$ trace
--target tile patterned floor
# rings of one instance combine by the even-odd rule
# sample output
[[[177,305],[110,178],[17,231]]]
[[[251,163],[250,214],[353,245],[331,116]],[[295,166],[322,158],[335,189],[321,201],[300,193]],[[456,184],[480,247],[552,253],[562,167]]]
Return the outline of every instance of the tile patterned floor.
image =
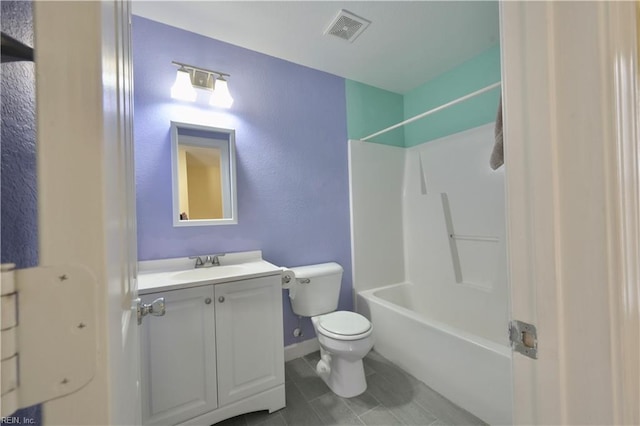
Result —
[[[358,397],[347,399],[339,397],[330,391],[323,381],[315,374],[315,366],[320,356],[318,352],[287,362],[285,366],[286,408],[270,414],[266,411],[247,414],[220,422],[215,426],[287,426],[354,425],[381,426],[404,425],[423,426],[486,425],[481,420],[457,406],[387,360],[372,350],[364,359],[364,363],[368,386],[367,391]]]

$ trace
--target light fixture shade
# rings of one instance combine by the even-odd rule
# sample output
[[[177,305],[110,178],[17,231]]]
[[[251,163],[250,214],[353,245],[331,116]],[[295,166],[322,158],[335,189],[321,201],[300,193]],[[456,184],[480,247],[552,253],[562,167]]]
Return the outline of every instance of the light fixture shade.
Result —
[[[192,102],[196,101],[197,94],[196,90],[193,88],[189,72],[183,67],[177,70],[177,74],[175,82],[171,89],[171,97],[175,99]]]
[[[230,108],[235,100],[231,96],[229,91],[227,81],[222,77],[224,76],[219,76],[216,80],[213,92],[210,99],[210,105],[215,106],[226,108]]]

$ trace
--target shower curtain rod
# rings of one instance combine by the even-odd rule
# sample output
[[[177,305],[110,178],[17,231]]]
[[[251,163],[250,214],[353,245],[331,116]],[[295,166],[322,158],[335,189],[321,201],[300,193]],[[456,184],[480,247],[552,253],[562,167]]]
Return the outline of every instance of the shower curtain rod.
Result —
[[[399,123],[384,129],[365,137],[359,140],[365,141],[374,137],[395,129],[432,114],[446,108],[493,89],[500,86],[502,82],[498,82],[484,88],[459,98],[415,116],[411,118]]]

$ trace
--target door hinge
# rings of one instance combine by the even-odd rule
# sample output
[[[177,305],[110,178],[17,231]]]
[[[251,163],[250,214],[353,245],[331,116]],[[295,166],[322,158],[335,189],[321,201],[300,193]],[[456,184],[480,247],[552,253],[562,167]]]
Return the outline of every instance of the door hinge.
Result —
[[[166,306],[164,297],[157,298],[150,304],[146,304],[142,303],[142,301],[139,297],[135,299],[137,315],[137,324],[141,326],[143,317],[147,315],[160,316],[164,316],[166,312]]]
[[[537,359],[538,340],[537,339],[537,331],[535,326],[531,324],[516,320],[512,320],[509,324],[509,339],[513,350],[533,359]]]
[[[98,326],[97,283],[95,276],[85,267],[69,265],[18,269],[12,264],[2,264],[0,282],[2,308],[1,335],[2,370],[0,416],[6,417],[18,409],[65,396],[79,390],[92,380],[95,374],[98,352],[96,331]]]

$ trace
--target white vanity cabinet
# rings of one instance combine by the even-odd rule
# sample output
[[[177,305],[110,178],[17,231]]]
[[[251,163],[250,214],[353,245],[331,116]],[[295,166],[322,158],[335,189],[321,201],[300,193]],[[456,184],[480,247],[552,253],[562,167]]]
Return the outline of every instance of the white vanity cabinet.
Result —
[[[165,316],[145,318],[141,330],[141,351],[142,407],[143,423],[151,425],[172,425],[207,412],[217,408],[216,361],[215,319],[213,298],[214,294],[213,285],[148,294],[140,297],[144,303],[149,303],[160,297],[165,297]]]
[[[196,424],[208,425],[244,413],[261,410],[274,411],[284,407],[284,376],[281,274],[276,270],[269,275],[196,286],[192,282],[184,288],[168,285],[169,291],[148,291],[141,295],[142,303],[149,304],[161,296],[165,298],[165,316],[144,316],[141,330],[142,404],[143,424],[152,425]]]
[[[282,326],[282,293],[280,276],[269,279],[269,285],[264,278],[246,280],[241,283],[235,282],[214,286],[216,303],[215,311],[218,372],[218,402],[223,406],[243,399],[257,392],[264,391],[284,382],[284,348]]]

